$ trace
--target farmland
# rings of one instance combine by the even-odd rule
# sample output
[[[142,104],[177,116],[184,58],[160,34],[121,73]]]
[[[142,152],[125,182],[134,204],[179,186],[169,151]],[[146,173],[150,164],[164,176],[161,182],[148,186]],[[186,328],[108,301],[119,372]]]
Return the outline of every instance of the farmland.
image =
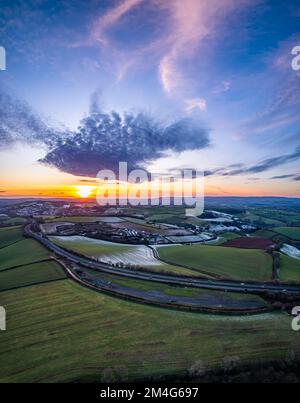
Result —
[[[61,279],[66,278],[66,276],[63,270],[57,262],[53,261],[49,260],[49,261],[34,263],[15,268],[10,269],[0,272],[0,291],[5,290],[12,288],[17,288],[31,285],[44,282],[53,281]]]
[[[22,239],[22,230],[18,227],[8,227],[4,228],[0,228],[0,249],[7,246],[19,241]]]
[[[0,333],[0,378],[2,382],[67,382],[79,380],[100,381],[129,380],[166,375],[183,375],[197,362],[201,361],[205,369],[223,367],[227,357],[235,355],[244,363],[260,360],[264,362],[273,359],[284,359],[292,350],[299,351],[298,335],[290,330],[290,317],[284,313],[263,314],[240,318],[236,317],[207,315],[173,311],[136,304],[112,298],[81,287],[70,280],[60,281],[0,293],[1,304],[7,307],[8,316],[7,331]]]
[[[204,371],[226,368],[226,362],[233,356],[241,364],[266,364],[274,360],[283,360],[300,352],[298,334],[291,331],[291,317],[283,311],[275,311],[247,316],[235,316],[186,312],[134,303],[85,288],[68,278],[60,265],[51,258],[51,253],[33,239],[23,237],[21,227],[8,227],[0,230],[0,302],[7,310],[7,332],[0,332],[0,382],[56,382],[137,380],[167,376],[176,377],[184,376],[200,363]],[[122,264],[145,267],[149,270],[198,276],[204,273],[242,281],[250,280],[267,281],[272,278],[272,258],[264,250],[245,249],[239,234],[224,231],[216,240],[223,245],[203,244],[159,246],[155,248],[162,260],[157,259],[148,246],[116,243],[79,236],[53,236],[48,238],[57,244],[71,251],[118,265]],[[183,287],[113,275],[81,267],[82,271],[90,276],[107,281],[117,286],[138,290],[150,295],[166,295],[168,299],[191,298],[220,305],[224,303],[241,306],[256,304],[270,308],[269,302],[257,295]],[[285,282],[300,282],[299,260],[280,254],[279,280]],[[142,218],[124,218],[110,221],[114,225],[120,222],[122,227],[130,220],[132,225],[153,229],[161,224],[152,224]],[[252,240],[272,238],[276,233],[277,228],[259,230]],[[173,215],[167,210],[157,210],[155,215],[167,220],[180,220],[180,211]],[[73,222],[79,222],[81,218],[73,217]],[[90,221],[90,217],[83,217],[85,222]],[[151,217],[150,211],[146,209],[147,217]],[[237,243],[233,248],[230,242]],[[160,230],[168,230],[162,226]]]
[[[239,280],[256,280],[265,281],[271,279],[272,263],[271,257],[263,251],[259,250],[247,250],[220,246],[196,245],[187,246],[179,245],[181,246],[159,247],[157,249],[160,257],[167,262],[174,263],[183,264],[195,270],[201,270],[227,278]]]
[[[282,235],[291,239],[298,240],[300,240],[300,227],[278,227],[274,229],[274,231]]]
[[[300,260],[287,256],[283,254],[280,254],[280,264],[279,275],[279,279],[284,282],[299,282],[300,284]]]
[[[274,243],[268,239],[255,237],[241,237],[234,239],[230,240],[223,244],[223,246],[230,247],[242,248],[247,249],[260,249],[265,250],[270,249],[273,245],[274,247]]]
[[[3,228],[0,232],[0,240],[4,246],[0,250],[0,290],[4,290],[17,287],[22,287],[38,283],[57,280],[66,277],[65,273],[57,263],[49,259],[49,252],[38,243],[31,239],[27,239],[23,238],[21,228],[10,228],[5,230]]]
[[[35,241],[31,239],[23,239],[16,243],[9,245],[4,248],[0,249],[0,271],[13,267],[43,260],[48,258],[49,252],[46,250],[39,244]]]

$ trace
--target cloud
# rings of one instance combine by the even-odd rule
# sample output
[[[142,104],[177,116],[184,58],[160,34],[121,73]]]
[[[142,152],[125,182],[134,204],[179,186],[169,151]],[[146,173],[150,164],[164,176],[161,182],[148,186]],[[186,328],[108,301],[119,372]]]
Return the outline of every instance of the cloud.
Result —
[[[161,59],[159,65],[159,74],[161,83],[165,92],[169,95],[177,90],[184,83],[184,77],[181,64],[183,60],[191,60],[198,51],[202,41],[212,35],[216,34],[220,29],[219,21],[238,7],[243,6],[248,3],[246,1],[238,2],[234,0],[225,0],[221,2],[217,0],[211,0],[208,2],[196,0],[176,0],[170,1],[160,0],[158,2],[162,8],[167,9],[169,16],[168,32],[166,36],[169,47]],[[223,85],[223,90],[229,89],[230,83],[224,80]],[[166,45],[162,42],[162,46]]]
[[[4,92],[0,90],[0,149],[5,149],[17,141],[32,144],[42,144],[48,147],[52,147],[54,144],[58,144],[63,137],[63,133],[60,130],[52,128],[46,124],[43,119],[28,106],[25,102],[15,99]]]
[[[201,111],[205,111],[207,107],[207,103],[205,99],[203,98],[192,98],[194,99],[189,99],[185,101],[185,109],[186,113],[191,114],[195,109],[199,109]]]
[[[292,153],[270,158],[264,160],[255,165],[248,167],[243,164],[233,164],[229,166],[206,171],[205,174],[207,176],[217,175],[224,176],[234,176],[246,174],[261,173],[266,171],[270,169],[278,167],[300,159],[300,145]],[[278,175],[280,176],[275,176],[269,179],[282,179],[295,176],[293,175]]]
[[[123,16],[129,12],[135,7],[141,4],[145,0],[123,0],[116,6],[112,8],[105,14],[99,17],[93,26],[92,33],[92,37],[96,40],[105,45],[107,44],[107,40],[105,35],[106,31],[117,23]]]
[[[219,94],[229,91],[231,87],[231,82],[228,80],[223,80],[221,83],[217,84],[215,88],[213,89],[212,94],[216,95]]]
[[[112,7],[105,13],[96,18],[90,31],[89,45],[92,43],[100,45],[102,49],[109,49],[110,60],[114,59],[114,64],[117,64],[117,79],[123,78],[126,71],[134,66],[145,65],[149,66],[148,57],[151,57],[151,63],[157,66],[159,79],[165,93],[172,96],[190,84],[192,80],[187,80],[187,63],[192,67],[195,61],[194,57],[201,56],[200,47],[206,40],[213,36],[222,37],[221,30],[221,21],[228,15],[242,9],[249,4],[253,4],[253,0],[225,0],[221,2],[217,0],[204,1],[200,0],[147,0],[122,0]],[[131,17],[135,11],[134,22],[141,30],[140,38],[133,42],[125,43],[120,36],[114,35],[114,32],[108,33],[114,28],[122,29],[122,22],[128,24],[128,19],[123,21],[123,17]],[[224,92],[230,88],[229,80],[223,80],[218,86],[217,92]],[[145,25],[140,25],[140,20],[145,20]],[[153,34],[148,35],[149,31]]]
[[[178,152],[189,150],[201,149],[209,146],[209,138],[208,129],[193,118],[184,118],[167,125],[162,123],[143,113],[126,113],[122,116],[116,112],[105,113],[100,110],[99,99],[102,93],[98,90],[91,97],[90,115],[82,120],[76,132],[63,129],[57,129],[49,125],[24,102],[17,100],[2,92],[0,94],[0,150],[10,147],[16,142],[22,142],[43,147],[46,151],[46,155],[39,162],[59,169],[68,173],[91,178],[95,177],[99,170],[106,169],[118,170],[119,161],[127,161],[129,170],[140,167],[144,167],[147,163],[163,156],[169,151]]]
[[[247,169],[246,172],[256,173],[263,172],[269,169],[283,165],[296,160],[300,158],[300,146],[295,149],[295,151],[289,154],[284,155],[267,159],[258,164]]]
[[[208,130],[195,120],[188,118],[182,119],[166,126],[157,122],[150,117],[142,113],[136,114],[129,113],[122,115],[115,112],[109,113],[91,113],[87,118],[83,119],[78,130],[67,137],[65,141],[52,148],[49,152],[40,162],[57,168],[62,171],[77,175],[95,177],[100,169],[110,169],[117,173],[119,161],[126,161],[130,170],[141,167],[145,167],[149,162],[164,156],[167,151],[182,152],[188,150],[203,149],[209,145]]]
[[[273,179],[271,180],[275,179],[286,179],[294,177],[294,175],[292,174],[283,174],[285,175],[280,175],[274,176],[269,179]]]

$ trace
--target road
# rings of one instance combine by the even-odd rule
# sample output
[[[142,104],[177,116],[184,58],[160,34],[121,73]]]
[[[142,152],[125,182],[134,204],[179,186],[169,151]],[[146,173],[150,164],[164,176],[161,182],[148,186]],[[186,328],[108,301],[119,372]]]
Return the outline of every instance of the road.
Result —
[[[101,263],[82,256],[79,256],[56,245],[48,239],[36,233],[31,230],[31,224],[28,224],[24,229],[24,233],[28,236],[32,237],[41,243],[50,250],[56,254],[73,262],[81,265],[85,267],[111,274],[142,280],[163,283],[185,287],[189,287],[207,289],[245,293],[265,293],[282,294],[296,296],[300,296],[300,287],[295,285],[254,282],[241,282],[230,280],[211,280],[189,277],[181,277],[173,275],[160,274],[149,272],[136,271],[118,268]]]

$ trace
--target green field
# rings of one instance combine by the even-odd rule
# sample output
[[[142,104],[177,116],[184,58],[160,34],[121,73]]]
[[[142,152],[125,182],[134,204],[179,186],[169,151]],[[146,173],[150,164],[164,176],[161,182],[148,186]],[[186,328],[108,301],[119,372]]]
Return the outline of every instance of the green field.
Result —
[[[300,227],[277,227],[279,228],[275,228],[274,231],[291,239],[298,240],[300,240]]]
[[[298,259],[293,258],[283,254],[280,254],[280,264],[279,275],[279,279],[284,282],[300,282],[300,260]]]
[[[245,213],[236,215],[240,218],[246,219],[252,222],[259,222],[263,224],[274,226],[292,225],[300,221],[300,214],[294,211],[274,209],[275,208],[251,208]]]
[[[17,242],[22,239],[22,232],[21,228],[17,227],[8,227],[6,228],[0,228],[0,249],[7,246]]]
[[[10,269],[4,271],[0,271],[0,291],[18,287],[22,287],[43,282],[53,281],[59,279],[66,278],[66,274],[57,262],[53,261],[46,261],[38,263],[31,264],[16,268]]]
[[[144,377],[167,375],[182,375],[200,359],[206,369],[222,367],[226,357],[237,356],[244,362],[285,358],[288,352],[299,349],[299,338],[297,333],[290,330],[290,317],[282,312],[244,317],[217,316],[174,311],[140,305],[112,298],[81,287],[70,280],[64,280],[58,282],[29,287],[0,293],[0,304],[5,306],[8,314],[7,331],[0,333],[0,382],[66,382],[79,380],[102,381],[129,379],[140,379]]]
[[[227,242],[227,241],[235,239],[240,237],[240,235],[236,233],[230,232],[223,232],[225,233],[221,233],[218,237],[218,239],[211,241],[209,241],[209,245],[221,245]]]
[[[263,251],[259,250],[249,250],[219,246],[203,245],[193,245],[187,246],[179,245],[181,246],[161,247],[158,248],[158,252],[161,258],[167,262],[172,263],[184,264],[193,269],[219,275],[223,277],[239,280],[253,280],[262,281],[271,279],[272,269],[272,260],[270,256]]]
[[[0,217],[0,225],[3,226],[11,226],[20,225],[24,224],[27,220],[25,218],[21,217],[12,217],[14,218],[6,217]]]
[[[258,213],[258,214],[247,212],[246,214],[240,215],[239,216],[243,219],[248,221],[253,224],[255,223],[259,223],[262,225],[267,224],[265,225],[270,225],[274,226],[283,225],[284,223],[283,221],[277,220],[276,219],[263,216]]]
[[[270,239],[276,235],[275,232],[267,230],[260,230],[253,232],[251,235],[255,237],[258,237]]]
[[[31,263],[46,259],[49,257],[49,252],[37,242],[32,239],[24,239],[19,242],[15,243],[0,249],[0,271],[12,267]]]

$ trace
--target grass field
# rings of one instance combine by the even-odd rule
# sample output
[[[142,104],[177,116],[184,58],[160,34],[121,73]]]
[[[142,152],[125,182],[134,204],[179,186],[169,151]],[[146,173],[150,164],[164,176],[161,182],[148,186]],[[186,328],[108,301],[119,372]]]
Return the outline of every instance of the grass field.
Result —
[[[259,217],[262,217],[263,221],[268,224],[272,224],[277,226],[290,225],[297,223],[295,222],[300,222],[300,215],[298,212],[285,209],[285,210],[276,209],[272,208],[251,208],[248,213],[255,215]]]
[[[38,261],[43,260],[48,258],[49,252],[43,247],[39,243],[32,239],[22,239],[20,242],[14,243],[1,249],[0,250],[0,271],[4,269],[10,268],[15,266],[27,264]]]
[[[277,227],[279,228],[275,228],[274,231],[291,239],[300,240],[300,227]]]
[[[143,245],[124,245],[116,243],[103,241],[84,237],[73,236],[69,237],[50,237],[50,239],[58,245],[75,252],[82,254],[86,256],[100,259],[104,262],[117,264],[120,263],[142,266],[158,272],[167,272],[181,274],[192,275],[196,276],[197,272],[174,265],[166,264],[160,261],[154,257],[151,249]]]
[[[247,213],[241,216],[241,217],[251,223],[256,223],[258,222],[262,224],[273,225],[282,225],[285,223],[282,221],[271,218],[266,217],[264,216],[258,215],[251,213]]]
[[[218,316],[174,311],[140,305],[112,298],[81,287],[70,280],[61,281],[0,293],[0,302],[7,310],[7,330],[0,333],[0,382],[64,382],[81,380],[102,381],[129,379],[138,379],[151,376],[172,375],[183,375],[192,365],[201,360],[206,369],[222,367],[226,357],[238,356],[244,363],[284,358],[293,349],[299,349],[299,335],[290,329],[290,317],[283,313],[276,313],[242,317]]]
[[[173,263],[184,264],[196,270],[210,272],[228,278],[239,280],[258,280],[262,281],[271,279],[272,269],[272,260],[270,256],[263,251],[259,250],[247,250],[227,247],[206,245],[196,245],[184,246],[163,247],[157,248],[159,254],[162,259],[168,262]]]
[[[288,282],[299,282],[300,284],[300,260],[287,256],[283,254],[280,254],[280,261],[279,278],[281,281]]]
[[[25,223],[27,220],[25,218],[21,217],[12,217],[14,218],[6,217],[0,217],[0,225],[9,226],[21,225]]]
[[[240,237],[240,235],[232,232],[223,232],[225,233],[220,234],[216,240],[210,241],[209,242],[210,245],[221,245],[225,243],[230,240],[236,239]]]
[[[3,271],[0,272],[0,291],[18,287],[22,287],[43,282],[53,281],[59,279],[66,278],[66,274],[57,262],[53,261],[47,261],[28,265]]]
[[[273,231],[265,230],[259,230],[257,231],[256,231],[252,233],[251,232],[251,236],[264,238],[269,239],[270,239],[276,235]]]
[[[19,227],[9,227],[5,228],[0,228],[0,249],[7,246],[17,242],[22,239],[22,229]]]

